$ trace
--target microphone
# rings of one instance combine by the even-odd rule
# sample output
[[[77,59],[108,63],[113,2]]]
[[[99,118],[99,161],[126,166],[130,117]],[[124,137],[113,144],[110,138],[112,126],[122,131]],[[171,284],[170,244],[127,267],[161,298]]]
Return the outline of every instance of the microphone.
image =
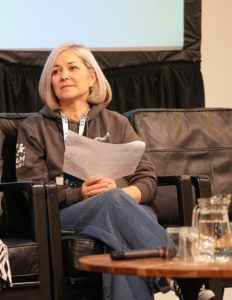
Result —
[[[166,247],[161,247],[163,246],[155,248],[137,249],[134,249],[122,251],[113,251],[110,255],[112,260],[134,259],[137,258],[150,258],[154,257],[159,258],[166,258]],[[169,248],[168,251],[168,257],[171,258],[175,257],[177,253],[176,249],[174,248]]]

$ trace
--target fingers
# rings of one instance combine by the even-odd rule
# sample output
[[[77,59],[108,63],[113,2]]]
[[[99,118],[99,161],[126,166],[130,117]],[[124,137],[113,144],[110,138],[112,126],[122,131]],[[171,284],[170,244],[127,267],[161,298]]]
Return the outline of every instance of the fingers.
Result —
[[[88,185],[93,185],[97,183],[102,183],[115,184],[115,180],[110,178],[97,176],[93,176],[95,177],[92,177],[86,180],[85,183]]]
[[[92,177],[85,181],[86,185],[90,185],[88,186],[93,185],[94,185],[94,184],[99,182],[104,178],[99,176],[95,176],[93,177]]]
[[[116,183],[114,179],[108,178],[103,178],[99,181],[102,183],[106,183],[108,187],[111,186],[112,186],[116,187]]]
[[[81,191],[83,199],[85,199],[103,192],[107,191],[111,189],[116,188],[116,181],[110,178],[106,178],[97,176],[89,179],[83,183]]]
[[[103,192],[107,190],[107,183],[104,182],[92,184],[90,185],[85,182],[82,186],[82,195],[84,199],[85,199],[98,194]]]

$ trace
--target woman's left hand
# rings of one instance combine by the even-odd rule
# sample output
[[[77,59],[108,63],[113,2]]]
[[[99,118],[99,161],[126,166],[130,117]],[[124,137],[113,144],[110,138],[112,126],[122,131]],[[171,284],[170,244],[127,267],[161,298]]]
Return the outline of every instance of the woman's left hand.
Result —
[[[82,185],[81,191],[83,199],[86,199],[90,197],[101,193],[106,191],[117,187],[116,184],[115,180],[111,179],[112,178],[98,177],[91,177],[91,178],[85,181]]]

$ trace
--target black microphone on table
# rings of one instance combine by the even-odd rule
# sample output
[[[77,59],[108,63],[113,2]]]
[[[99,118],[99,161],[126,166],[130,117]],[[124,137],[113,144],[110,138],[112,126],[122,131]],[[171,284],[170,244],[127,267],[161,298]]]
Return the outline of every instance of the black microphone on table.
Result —
[[[120,251],[112,251],[110,255],[112,260],[134,259],[139,258],[166,258],[167,252],[166,247],[161,247],[163,246],[155,248],[139,249],[135,249]],[[168,249],[168,257],[171,258],[175,257],[177,253],[177,252],[175,248],[172,248]]]

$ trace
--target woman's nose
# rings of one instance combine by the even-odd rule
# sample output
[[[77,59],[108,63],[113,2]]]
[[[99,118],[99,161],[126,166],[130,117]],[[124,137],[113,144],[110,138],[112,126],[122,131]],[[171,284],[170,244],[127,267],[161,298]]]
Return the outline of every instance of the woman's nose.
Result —
[[[66,71],[62,71],[61,74],[60,78],[62,79],[60,80],[65,80],[69,78],[68,72]]]

